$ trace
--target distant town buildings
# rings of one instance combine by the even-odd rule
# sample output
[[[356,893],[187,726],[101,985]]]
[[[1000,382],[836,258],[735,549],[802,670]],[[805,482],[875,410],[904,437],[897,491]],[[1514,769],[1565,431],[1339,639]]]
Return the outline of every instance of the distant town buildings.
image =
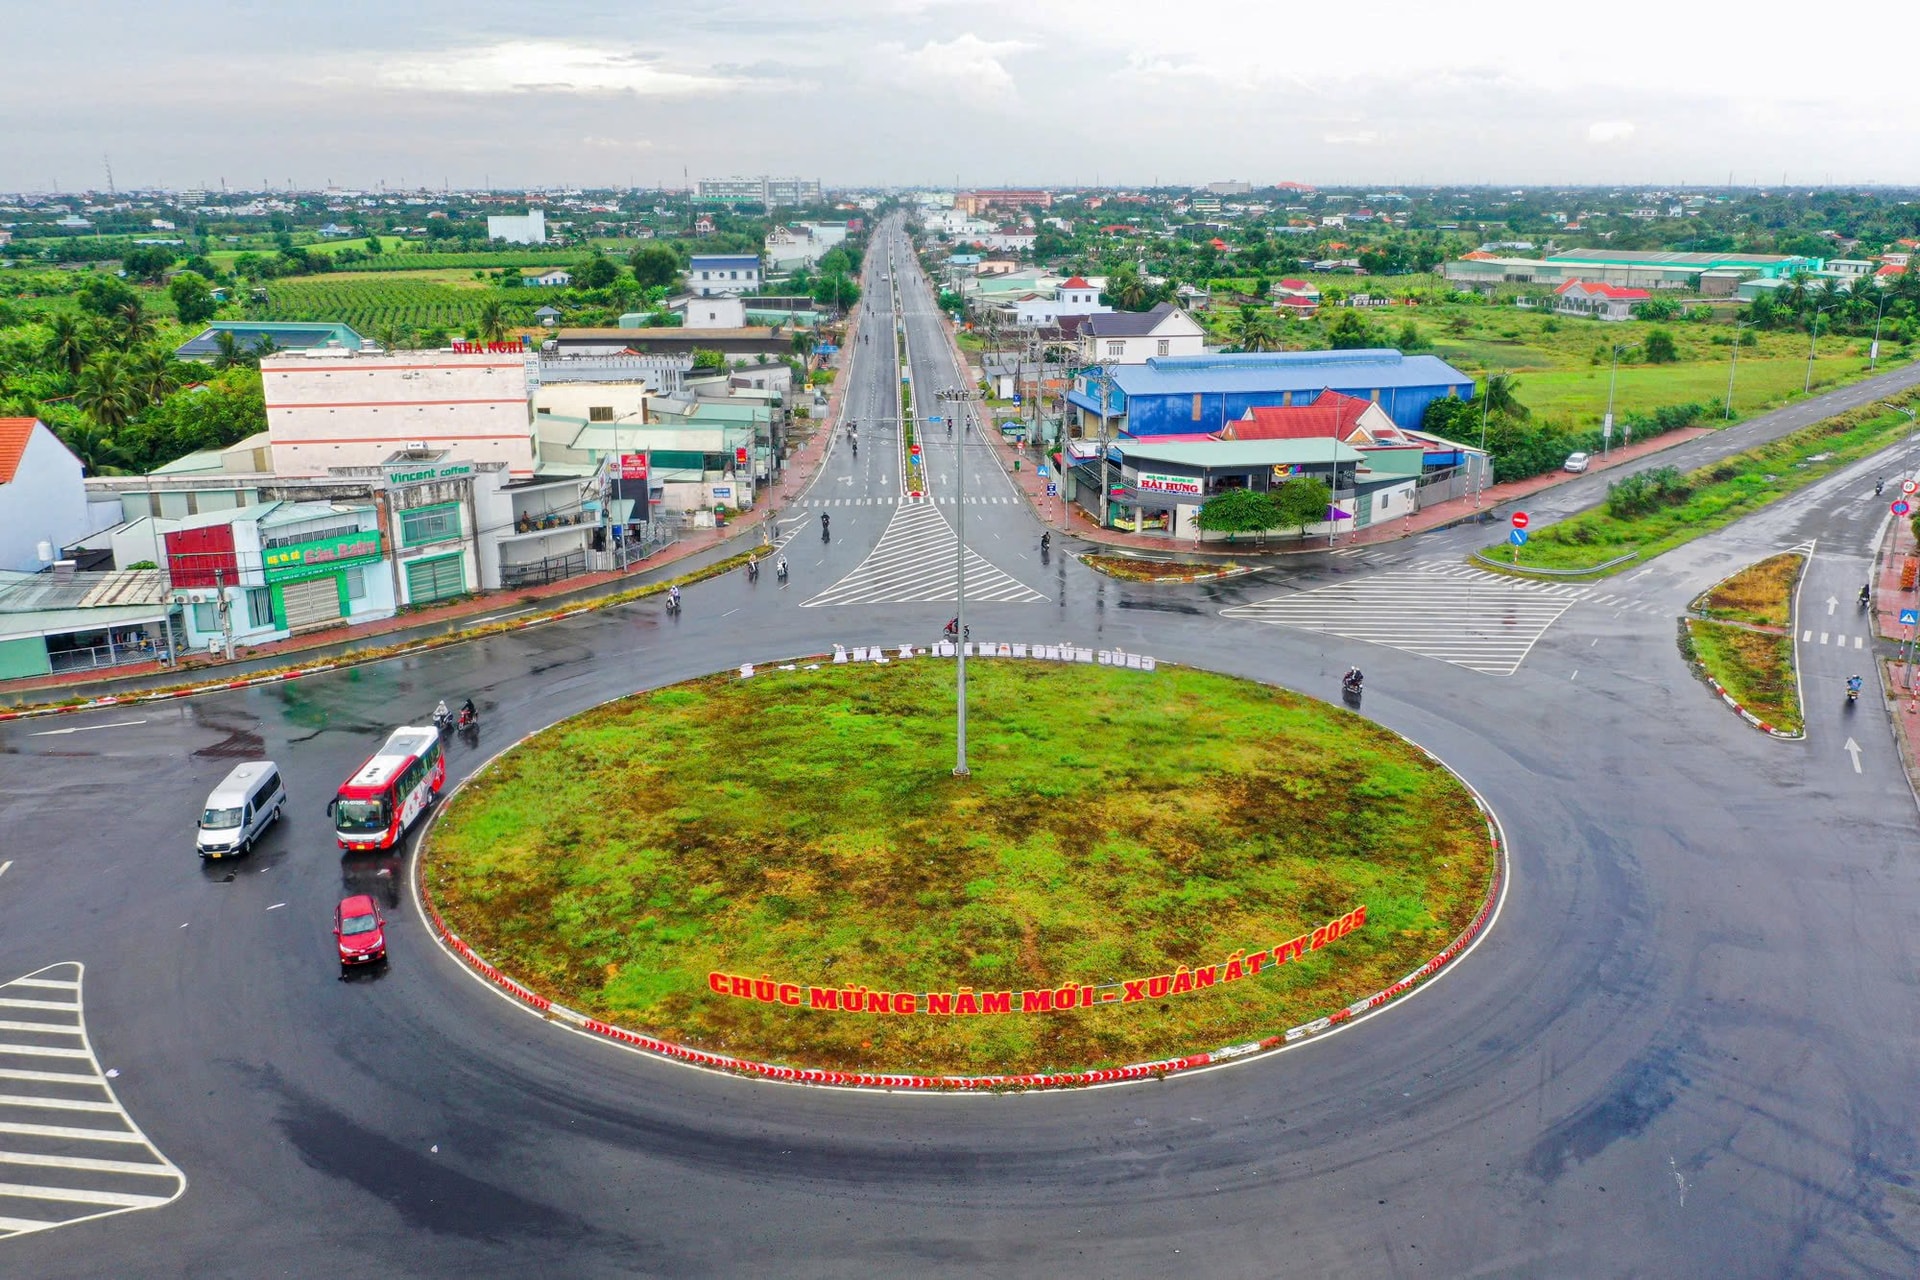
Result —
[[[757,255],[693,255],[690,259],[686,280],[688,291],[696,296],[733,295],[758,292],[761,288],[762,264]]]
[[[1015,210],[1031,207],[1050,209],[1053,203],[1051,192],[1035,189],[997,189],[993,190],[975,190],[956,193],[953,200],[953,208],[964,214],[977,215],[990,209]]]
[[[818,180],[762,176],[757,178],[704,178],[698,181],[695,194],[697,199],[729,203],[757,203],[769,206],[799,206],[817,204],[823,201],[822,187]]]

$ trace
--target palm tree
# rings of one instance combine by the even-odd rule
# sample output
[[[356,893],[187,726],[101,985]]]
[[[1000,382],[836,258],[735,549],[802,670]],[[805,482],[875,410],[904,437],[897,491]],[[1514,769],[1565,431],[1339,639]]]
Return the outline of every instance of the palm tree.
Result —
[[[1231,325],[1232,333],[1242,352],[1266,352],[1279,349],[1278,327],[1273,314],[1253,304],[1243,304]]]
[[[402,338],[400,330],[390,323],[381,325],[374,338],[378,346],[384,351],[393,351],[400,349]]]
[[[268,334],[259,334],[252,343],[250,364],[256,367],[262,357],[275,353],[279,350],[277,342]]]
[[[162,400],[182,383],[180,363],[166,347],[149,344],[131,353],[128,362],[128,372],[141,402],[150,404]]]
[[[155,332],[155,326],[140,297],[132,297],[127,299],[114,309],[113,318],[118,328],[119,342],[123,349],[130,350],[151,339]]]
[[[61,441],[82,461],[87,475],[100,475],[119,474],[124,460],[119,453],[115,442],[104,429],[91,422],[78,422],[58,432]]]
[[[497,342],[503,339],[507,331],[508,323],[504,304],[495,298],[483,303],[478,313],[476,324],[479,335],[486,342]]]
[[[1517,420],[1524,420],[1530,417],[1530,410],[1516,399],[1516,393],[1521,383],[1509,374],[1491,374],[1487,379],[1485,391],[1487,412],[1501,415]]]
[[[1122,263],[1109,275],[1106,292],[1110,304],[1120,310],[1137,310],[1143,307],[1148,296],[1148,287],[1137,266],[1132,263]]]
[[[96,355],[82,370],[77,383],[74,401],[106,434],[125,426],[139,407],[138,393],[125,356],[117,352],[107,351]]]
[[[69,377],[76,378],[97,345],[97,334],[91,325],[81,317],[68,313],[54,315],[50,322],[47,356],[66,371]]]
[[[242,347],[231,330],[221,329],[216,332],[214,340],[216,350],[212,363],[215,370],[220,371],[252,364],[256,360],[247,349]]]

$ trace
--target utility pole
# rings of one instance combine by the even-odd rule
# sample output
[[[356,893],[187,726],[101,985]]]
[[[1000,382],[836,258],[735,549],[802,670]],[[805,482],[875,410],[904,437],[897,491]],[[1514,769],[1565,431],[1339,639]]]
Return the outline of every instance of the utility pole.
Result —
[[[1810,326],[1810,343],[1805,382],[1803,389],[1803,394],[1811,394],[1811,380],[1816,352],[1819,320],[1830,308],[1820,308],[1815,311]]]
[[[221,625],[225,659],[230,662],[234,658],[231,614],[230,603],[224,591],[224,571],[217,567],[213,570],[216,581],[216,607]]]
[[[1752,325],[1753,321],[1735,321],[1733,349],[1725,407],[1724,421],[1730,421],[1732,400],[1734,389],[1734,379],[1737,372],[1737,361],[1742,329]]]

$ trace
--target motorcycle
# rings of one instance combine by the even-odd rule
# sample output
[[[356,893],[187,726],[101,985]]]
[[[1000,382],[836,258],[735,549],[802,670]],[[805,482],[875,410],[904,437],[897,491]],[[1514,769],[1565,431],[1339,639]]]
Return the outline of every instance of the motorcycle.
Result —
[[[1863,683],[1858,675],[1848,678],[1846,690],[1847,702],[1849,706],[1856,703]]]
[[[747,572],[750,583],[757,582],[760,570],[758,560],[749,560],[747,567]]]
[[[681,609],[680,597],[677,591],[670,591],[667,595],[665,603],[666,611],[670,614],[677,614]]]
[[[1044,560],[1050,552],[1051,542],[1051,537],[1050,532],[1043,532],[1039,545],[1040,554]]]
[[[830,526],[829,516],[823,512],[821,516],[821,534],[823,542],[830,541],[829,525]]]
[[[970,639],[970,626],[960,629],[957,618],[949,622],[943,629],[943,637],[949,641]]]
[[[440,733],[444,734],[452,730],[455,725],[455,716],[451,710],[436,708],[433,714],[433,724]]]
[[[1867,609],[1870,603],[1870,586],[1863,586],[1858,597],[1858,604],[1861,611]]]
[[[788,564],[782,559],[777,566],[776,570],[778,580],[784,584],[788,578]]]
[[[1363,677],[1357,669],[1351,669],[1342,676],[1343,697],[1348,703],[1357,705],[1361,699],[1363,683]]]
[[[460,730],[465,731],[477,728],[478,720],[477,711],[464,706],[456,713],[455,720],[456,727]]]

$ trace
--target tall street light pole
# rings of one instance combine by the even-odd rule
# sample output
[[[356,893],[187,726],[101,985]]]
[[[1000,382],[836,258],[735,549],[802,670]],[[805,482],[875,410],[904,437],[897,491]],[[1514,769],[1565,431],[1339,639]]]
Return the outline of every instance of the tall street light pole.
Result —
[[[980,399],[980,392],[974,388],[950,387],[939,391],[936,397],[945,404],[948,414],[958,416],[960,420],[959,440],[956,446],[956,508],[957,516],[956,561],[957,594],[956,613],[957,678],[956,689],[957,723],[955,777],[971,776],[967,760],[966,641],[965,589],[966,583],[965,502],[964,492],[966,440],[971,428],[970,405]]]
[[[1873,337],[1870,347],[1870,361],[1869,370],[1870,374],[1876,369],[1881,325],[1887,300],[1883,289],[1880,297]]]
[[[1731,421],[1732,399],[1734,391],[1734,379],[1737,372],[1738,353],[1741,343],[1741,332],[1744,328],[1753,326],[1754,321],[1736,321],[1734,328],[1732,357],[1730,368],[1728,388],[1725,403],[1724,420]]]
[[[1805,382],[1802,393],[1810,394],[1813,369],[1817,344],[1819,321],[1820,317],[1833,308],[1817,308],[1810,324],[1810,343]]]
[[[1613,432],[1615,388],[1617,374],[1618,358],[1622,351],[1632,349],[1637,344],[1621,344],[1617,343],[1612,345],[1612,369],[1610,373],[1607,406],[1603,422],[1603,459],[1610,455],[1610,443]]]

